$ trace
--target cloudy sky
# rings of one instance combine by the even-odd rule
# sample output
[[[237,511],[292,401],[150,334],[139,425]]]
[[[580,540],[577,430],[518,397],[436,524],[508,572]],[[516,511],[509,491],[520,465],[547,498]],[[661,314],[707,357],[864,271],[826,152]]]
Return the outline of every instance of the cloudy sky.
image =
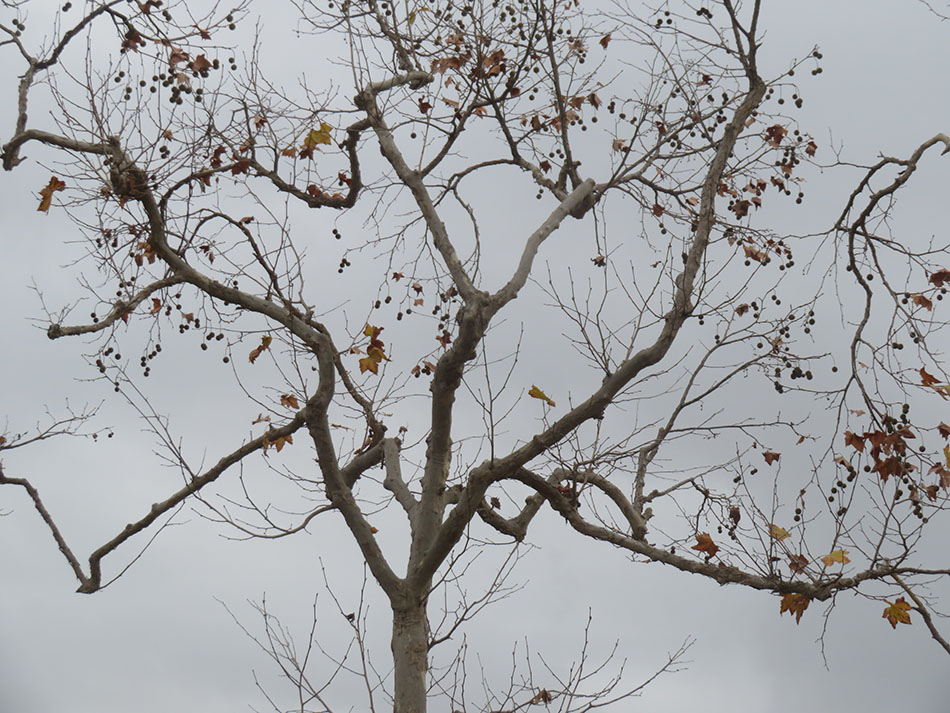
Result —
[[[74,593],[77,583],[41,521],[21,494],[10,487],[0,495],[0,570],[4,586],[0,618],[0,709],[28,713],[68,710],[77,713],[197,711],[221,713],[268,707],[255,685],[255,675],[277,698],[286,693],[265,654],[241,631],[227,609],[251,632],[260,632],[260,619],[249,602],[265,602],[289,629],[305,642],[316,595],[319,642],[332,657],[348,646],[348,628],[324,582],[324,570],[344,611],[357,609],[363,574],[357,552],[333,515],[317,519],[305,535],[282,540],[238,542],[224,536],[235,534],[185,509],[120,581],[92,597]],[[626,660],[625,675],[632,685],[650,676],[684,641],[694,641],[679,672],[658,678],[628,710],[752,713],[805,705],[816,711],[887,711],[899,706],[926,712],[946,711],[948,661],[920,623],[893,631],[880,618],[881,603],[842,596],[827,622],[810,610],[799,626],[779,615],[776,597],[725,587],[655,565],[635,565],[620,552],[572,537],[560,519],[548,512],[538,522],[512,580],[525,587],[484,612],[466,634],[475,681],[481,668],[498,682],[527,648],[558,672],[566,670],[581,647],[588,611],[592,612],[590,659],[595,663],[617,645],[616,663]],[[845,161],[872,162],[879,153],[902,156],[939,131],[950,133],[950,27],[920,3],[867,0],[779,2],[765,2],[763,61],[768,76],[819,46],[824,54],[820,81],[802,81],[806,103],[798,119],[824,145],[840,146]],[[45,183],[56,157],[37,148],[25,152],[31,161],[4,177],[0,299],[5,349],[0,352],[0,415],[14,432],[46,422],[44,415],[101,403],[112,396],[81,356],[88,349],[78,342],[46,340],[38,290],[53,310],[70,302],[77,270],[63,268],[78,253],[72,226],[59,214],[35,213],[36,190]],[[33,478],[76,553],[89,553],[172,488],[178,475],[160,466],[154,437],[128,408],[108,400],[96,424],[114,429],[112,440],[62,439],[4,456],[5,472]],[[195,357],[195,350],[173,349],[156,407],[175,411],[174,432],[188,439],[192,453],[212,463],[233,441],[222,425],[241,397],[228,398],[229,373]],[[933,152],[905,199],[901,230],[931,234],[946,226],[950,157],[939,160]],[[830,225],[857,175],[841,171],[812,189],[808,212],[793,229],[802,233]],[[370,582],[366,585],[370,644],[381,667],[387,666],[387,612]],[[0,126],[9,136],[17,68],[7,47],[0,69]],[[358,680],[341,680],[340,710],[365,710]],[[265,39],[292,24],[290,7],[268,12],[262,21]],[[315,653],[315,678],[332,669],[329,660]],[[47,127],[44,110],[30,114],[37,127]],[[535,676],[542,686],[547,674],[535,657]],[[933,546],[934,566],[942,566],[940,548]],[[247,471],[251,488],[258,474]]]

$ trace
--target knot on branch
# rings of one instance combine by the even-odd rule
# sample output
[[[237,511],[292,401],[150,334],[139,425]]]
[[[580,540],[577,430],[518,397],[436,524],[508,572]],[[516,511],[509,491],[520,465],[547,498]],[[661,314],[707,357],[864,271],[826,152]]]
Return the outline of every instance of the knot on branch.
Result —
[[[121,199],[142,200],[146,195],[148,188],[147,176],[144,171],[132,165],[118,165],[114,161],[110,169],[110,182],[113,193]]]
[[[10,171],[22,162],[24,159],[19,156],[19,144],[11,141],[10,143],[3,145],[2,149],[3,165],[4,170]]]
[[[596,199],[592,192],[582,199],[578,205],[570,212],[571,217],[579,220],[585,217],[588,211],[593,208],[596,202]]]

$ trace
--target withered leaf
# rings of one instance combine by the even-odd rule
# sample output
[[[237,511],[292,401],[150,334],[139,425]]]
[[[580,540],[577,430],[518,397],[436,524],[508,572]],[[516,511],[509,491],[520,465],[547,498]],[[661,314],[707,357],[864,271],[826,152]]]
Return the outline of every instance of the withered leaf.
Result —
[[[264,335],[261,339],[261,344],[252,350],[249,354],[249,362],[253,364],[262,353],[269,348],[272,341],[272,337],[268,335]]]
[[[52,197],[54,193],[65,188],[65,182],[52,175],[48,184],[39,191],[42,198],[37,211],[48,212],[51,205]]]
[[[805,571],[805,567],[809,564],[808,558],[800,554],[796,554],[794,555],[790,555],[789,560],[789,568],[794,573],[802,573]]]
[[[782,596],[780,608],[780,614],[787,612],[791,615],[795,616],[796,623],[799,623],[803,613],[807,609],[811,599],[806,595],[795,593],[787,593]]]

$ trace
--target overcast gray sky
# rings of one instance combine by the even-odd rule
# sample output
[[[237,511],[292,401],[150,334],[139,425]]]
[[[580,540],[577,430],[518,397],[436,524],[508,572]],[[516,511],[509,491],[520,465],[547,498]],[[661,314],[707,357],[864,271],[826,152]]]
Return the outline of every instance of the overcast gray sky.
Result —
[[[252,630],[260,624],[247,600],[267,599],[268,607],[304,640],[314,595],[318,595],[318,637],[330,654],[346,647],[347,627],[324,587],[321,561],[344,608],[354,609],[363,576],[358,553],[334,515],[317,519],[307,534],[274,542],[235,542],[221,536],[230,533],[185,510],[120,582],[93,596],[74,594],[77,584],[42,522],[18,491],[0,489],[0,542],[3,595],[0,607],[0,710],[21,713],[229,712],[268,707],[255,688],[252,669],[280,695],[271,664],[233,622],[222,601]],[[946,711],[950,693],[947,659],[919,622],[893,630],[880,619],[881,603],[842,596],[828,622],[823,657],[818,639],[825,623],[816,603],[797,627],[772,596],[713,583],[656,565],[633,564],[620,552],[572,535],[559,518],[548,512],[538,522],[512,581],[525,583],[524,589],[484,612],[467,631],[469,650],[478,652],[486,672],[503,680],[514,648],[527,644],[555,668],[566,668],[579,649],[588,610],[592,610],[593,661],[607,653],[615,642],[631,683],[647,677],[686,639],[695,639],[683,671],[657,679],[627,709],[664,713],[692,709],[708,713],[778,711],[804,705],[815,711]],[[950,132],[950,23],[942,22],[921,3],[860,0],[781,2],[765,2],[764,74],[770,75],[818,45],[824,54],[820,80],[801,79],[806,103],[798,121],[825,146],[841,144],[843,160],[869,163],[879,154],[904,155],[937,132]],[[35,283],[54,310],[70,298],[75,272],[62,268],[76,253],[71,225],[60,213],[36,214],[34,197],[51,170],[35,163],[51,155],[32,147],[29,163],[4,179],[0,294],[4,349],[0,351],[0,413],[15,431],[43,421],[46,407],[57,414],[111,397],[82,358],[80,342],[46,340]],[[4,457],[6,473],[34,478],[76,552],[87,554],[165,493],[178,476],[157,464],[154,438],[130,411],[107,404],[98,423],[114,427],[114,439],[59,440]],[[160,367],[170,373],[158,401],[188,405],[173,424],[176,432],[206,445],[209,463],[233,443],[216,418],[231,377],[181,347]],[[929,157],[921,178],[904,195],[901,230],[931,234],[947,226],[950,158]],[[797,233],[830,226],[857,174],[840,171],[811,187],[807,212],[797,214]],[[9,137],[17,67],[9,52],[0,68],[0,136]],[[370,642],[385,667],[388,653],[387,611],[370,582]],[[290,23],[290,7],[264,15],[265,37]],[[44,128],[44,112],[36,110],[30,118]],[[945,565],[936,546],[934,566]]]

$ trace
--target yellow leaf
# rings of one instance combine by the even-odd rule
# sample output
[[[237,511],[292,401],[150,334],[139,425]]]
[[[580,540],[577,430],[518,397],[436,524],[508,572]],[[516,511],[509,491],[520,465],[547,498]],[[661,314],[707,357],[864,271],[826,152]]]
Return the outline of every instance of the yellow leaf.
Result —
[[[384,349],[385,345],[379,338],[382,328],[367,324],[364,328],[364,336],[370,337],[370,342],[366,352],[366,357],[359,359],[360,372],[364,373],[368,370],[374,374],[378,374],[378,367],[381,362],[389,359],[385,354]]]
[[[847,557],[848,551],[838,549],[833,551],[827,555],[821,558],[822,562],[827,566],[831,566],[836,563],[845,564],[849,563],[850,559]]]
[[[554,407],[556,406],[555,402],[548,397],[544,392],[535,385],[532,385],[528,393],[530,397],[545,401],[549,406]]]
[[[303,149],[313,149],[320,145],[327,145],[331,144],[330,132],[332,128],[329,124],[321,123],[320,129],[312,129],[304,136],[303,145]]]
[[[62,190],[65,188],[66,183],[54,176],[51,177],[49,182],[40,192],[42,199],[38,208],[38,211],[47,212],[51,206],[52,197],[54,192]]]
[[[374,534],[378,533],[379,529],[373,526],[370,526],[370,532]]]
[[[948,469],[949,467],[950,469],[950,445],[946,445],[943,450]]]
[[[769,524],[769,535],[773,538],[777,540],[782,541],[790,537],[790,533],[786,530],[780,526],[773,524]]]
[[[888,605],[883,614],[882,618],[886,618],[895,630],[898,623],[911,624],[909,611],[912,607],[902,596],[893,603],[886,601]]]
[[[374,374],[378,374],[378,366],[381,360],[373,357],[374,356],[367,356],[359,359],[359,364],[360,372],[363,373],[369,371]]]

